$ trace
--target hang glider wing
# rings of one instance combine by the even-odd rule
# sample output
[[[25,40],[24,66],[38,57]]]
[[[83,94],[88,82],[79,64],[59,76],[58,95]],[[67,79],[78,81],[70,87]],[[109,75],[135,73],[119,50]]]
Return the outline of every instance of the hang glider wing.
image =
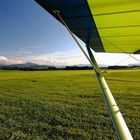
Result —
[[[73,33],[77,36],[93,49],[94,51],[99,52],[113,52],[117,53],[121,52],[134,53],[140,53],[140,0],[86,0],[34,0],[37,2],[59,21],[61,20],[53,13],[54,8],[55,9],[59,10],[62,17],[66,23]]]

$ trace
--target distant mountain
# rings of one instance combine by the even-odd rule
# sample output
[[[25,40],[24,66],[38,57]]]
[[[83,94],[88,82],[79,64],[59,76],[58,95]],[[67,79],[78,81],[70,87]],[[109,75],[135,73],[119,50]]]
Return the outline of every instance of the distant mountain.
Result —
[[[86,67],[91,67],[91,64],[80,64],[76,66],[81,67],[83,67],[88,66]],[[108,65],[100,64],[99,65],[101,68],[108,67]]]
[[[128,67],[133,67],[137,66],[140,67],[140,63],[136,63],[134,64],[129,64]]]
[[[91,69],[91,65],[89,64],[82,64],[70,66],[61,66],[45,65],[41,65],[34,63],[30,62],[21,64],[10,64],[6,63],[8,62],[6,58],[2,57],[4,58],[0,57],[1,61],[0,62],[0,69],[18,69],[25,70],[23,69],[28,70],[28,69],[31,70],[45,70],[49,69],[49,70],[53,69],[51,70],[56,69],[69,69],[67,70],[74,69]],[[140,63],[136,63],[138,64],[131,64],[124,66],[118,66],[120,65],[114,66],[100,65],[101,68],[103,68],[107,67],[111,69],[120,69],[127,68],[140,67]]]
[[[91,67],[91,64],[80,64],[76,66],[81,67],[87,67],[85,66],[90,67]],[[107,67],[109,66],[101,64],[99,66],[102,68]]]
[[[55,68],[55,66],[49,65],[41,65],[29,62],[28,63],[18,64],[10,64],[12,65],[4,64],[0,64],[0,68],[10,68],[8,69],[12,68],[10,69],[14,68],[17,69],[15,68],[20,69],[25,69],[23,68],[33,69],[42,69]]]
[[[7,65],[8,67],[12,67],[25,68],[33,68],[41,66],[39,65],[34,63],[28,62],[29,63],[17,64]]]
[[[81,67],[85,67],[86,66],[91,67],[91,65],[89,64],[80,64],[76,66]]]

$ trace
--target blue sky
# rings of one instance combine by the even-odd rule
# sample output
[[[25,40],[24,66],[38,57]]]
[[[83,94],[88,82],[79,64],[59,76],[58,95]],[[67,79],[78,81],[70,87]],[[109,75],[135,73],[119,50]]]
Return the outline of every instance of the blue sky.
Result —
[[[7,61],[10,63],[17,63],[32,62],[41,64],[68,65],[81,64],[86,64],[88,63],[86,59],[77,46],[77,45],[63,26],[50,15],[33,0],[0,0],[0,57],[0,63],[3,59],[3,62]],[[106,64],[111,65],[118,64],[122,61],[121,65],[131,63],[138,63],[138,62],[130,58],[125,54],[124,55],[118,54],[108,54],[96,53],[97,60],[101,64]],[[140,58],[137,54],[135,57]],[[83,46],[85,44],[81,42]]]

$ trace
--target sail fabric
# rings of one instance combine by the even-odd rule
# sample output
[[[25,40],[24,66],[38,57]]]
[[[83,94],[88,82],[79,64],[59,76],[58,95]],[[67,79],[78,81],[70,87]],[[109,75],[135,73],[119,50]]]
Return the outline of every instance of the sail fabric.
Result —
[[[106,1],[100,0],[72,0],[68,1],[64,0],[34,0],[37,2],[59,21],[61,22],[59,18],[52,11],[56,9],[60,11],[60,14],[66,23],[73,33],[77,36],[89,46],[96,52],[113,52],[118,53],[122,52],[129,53],[140,53],[140,0],[104,0]]]

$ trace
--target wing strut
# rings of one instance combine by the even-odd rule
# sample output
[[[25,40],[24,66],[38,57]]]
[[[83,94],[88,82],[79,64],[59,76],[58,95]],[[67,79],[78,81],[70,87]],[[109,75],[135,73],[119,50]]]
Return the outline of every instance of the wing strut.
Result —
[[[105,102],[107,108],[111,119],[117,135],[119,140],[133,140],[133,139],[129,130],[126,124],[120,111],[112,94],[109,88],[103,75],[100,70],[99,65],[98,65],[94,56],[92,53],[92,52],[88,45],[87,44],[87,49],[89,56],[87,54],[84,50],[79,42],[74,35],[65,22],[61,16],[59,10],[53,10],[53,11],[59,18],[63,24],[64,24],[68,31],[71,35],[77,44],[88,60],[92,66],[95,71],[96,77]]]

